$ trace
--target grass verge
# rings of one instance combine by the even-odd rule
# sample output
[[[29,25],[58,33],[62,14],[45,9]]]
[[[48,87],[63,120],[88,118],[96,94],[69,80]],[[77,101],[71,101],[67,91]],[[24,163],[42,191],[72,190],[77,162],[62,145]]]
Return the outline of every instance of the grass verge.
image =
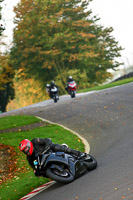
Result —
[[[112,82],[104,85],[98,86],[91,88],[84,89],[77,92],[78,93],[92,91],[97,90],[101,90],[109,88],[116,86],[122,85],[125,84],[132,82],[133,82],[133,76],[132,78],[128,78],[123,80]]]
[[[16,153],[14,159],[17,167],[12,176],[11,178],[4,183],[1,184],[0,189],[0,199],[3,200],[18,200],[25,195],[35,188],[49,181],[49,179],[47,178],[39,177],[35,177],[33,171],[29,166],[25,156],[21,151],[20,153],[18,146],[21,140],[25,138],[29,139],[30,140],[33,138],[38,137],[43,138],[47,138],[47,137],[52,139],[53,143],[66,143],[68,144],[70,148],[76,149],[82,151],[84,151],[84,146],[81,140],[75,135],[74,135],[67,130],[57,125],[53,125],[49,124],[46,126],[27,131],[23,132],[22,131],[9,133],[1,133],[0,136],[1,144],[9,145],[9,146],[13,147]],[[16,127],[20,126],[20,120],[19,120],[21,117],[21,126],[26,124],[33,123],[33,121],[36,122],[37,118],[33,116],[12,116],[8,117],[0,118],[0,128],[2,123],[7,118],[8,118],[8,122],[7,126],[11,128],[15,124]],[[6,124],[5,122],[5,129],[7,129]],[[15,119],[17,118],[18,120]]]
[[[36,118],[33,116],[27,115],[29,116],[23,115],[24,116],[20,115],[15,115],[13,116],[9,116],[1,118],[0,119],[0,130],[2,130],[12,128],[16,128],[16,127],[28,125],[33,123],[40,122],[41,120],[37,118]]]

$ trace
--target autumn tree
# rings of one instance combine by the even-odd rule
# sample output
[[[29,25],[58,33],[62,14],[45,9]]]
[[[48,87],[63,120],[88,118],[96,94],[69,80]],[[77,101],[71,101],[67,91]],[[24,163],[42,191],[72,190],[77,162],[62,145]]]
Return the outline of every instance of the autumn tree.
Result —
[[[6,107],[9,101],[14,98],[14,94],[13,81],[14,71],[10,64],[9,63],[9,55],[3,54],[5,53],[0,52],[0,110],[1,112],[5,112],[6,111]],[[4,30],[3,26],[2,25],[1,23],[0,25],[0,38],[2,38],[2,33]],[[2,7],[1,4],[3,1],[4,0],[0,0],[0,21],[2,18],[1,11]],[[1,45],[3,45],[3,43],[0,44]]]
[[[21,0],[21,2],[15,9],[16,16],[15,19],[16,28],[14,30],[14,37],[13,46],[11,50],[11,58],[14,66],[17,70],[21,69],[28,77],[32,76],[43,82],[48,81],[57,77],[64,86],[68,73],[71,71],[78,70],[79,74],[85,73],[86,80],[90,83],[96,82],[101,84],[109,76],[108,69],[114,69],[120,65],[114,59],[120,56],[120,52],[122,49],[111,35],[113,28],[105,28],[97,23],[100,19],[95,16],[92,16],[92,12],[89,8],[89,4],[92,0],[51,0],[47,1],[41,0]]]
[[[6,112],[6,107],[9,102],[14,98],[14,93],[13,82],[14,72],[12,66],[11,67],[9,63],[8,64],[9,57],[8,59],[8,55],[1,55],[0,53],[0,108],[1,112]]]

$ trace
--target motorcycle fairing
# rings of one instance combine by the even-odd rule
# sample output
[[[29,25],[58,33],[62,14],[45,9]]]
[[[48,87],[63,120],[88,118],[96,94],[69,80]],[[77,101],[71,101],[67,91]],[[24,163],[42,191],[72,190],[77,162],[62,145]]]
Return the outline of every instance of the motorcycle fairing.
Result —
[[[48,156],[46,162],[44,163],[44,167],[48,167],[46,166],[49,165],[51,163],[61,163],[66,165],[70,164],[68,162],[68,158],[67,154],[66,154],[63,152],[55,152],[57,153],[53,153]]]
[[[73,159],[73,157],[69,159],[69,164],[71,173],[75,176],[75,178],[79,176],[85,172],[86,170],[86,166],[83,161],[78,161],[80,160]]]
[[[77,177],[81,175],[85,172],[86,172],[86,164],[85,166],[84,162],[80,161],[77,161],[75,164],[75,177]]]
[[[53,88],[51,88],[51,92],[57,92],[57,88],[55,87]]]
[[[53,153],[49,155],[50,154],[45,154],[42,156],[41,165],[42,166],[43,164],[43,168],[47,168],[47,166],[50,166],[50,168],[61,168],[57,165],[59,164],[59,165],[63,164],[63,165],[67,166],[70,171],[74,176],[75,178],[78,177],[86,171],[86,166],[83,161],[80,161],[76,159],[72,156],[68,154],[66,154],[63,152],[57,152]]]
[[[69,82],[69,85],[68,85],[72,90],[72,88],[76,88],[76,84],[75,81]]]

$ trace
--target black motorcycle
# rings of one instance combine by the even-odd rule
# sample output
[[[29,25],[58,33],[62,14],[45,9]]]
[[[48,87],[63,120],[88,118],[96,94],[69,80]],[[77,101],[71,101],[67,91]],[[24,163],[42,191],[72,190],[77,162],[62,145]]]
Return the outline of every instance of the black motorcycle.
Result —
[[[58,89],[57,87],[53,87],[55,88],[51,88],[50,91],[50,96],[54,101],[55,103],[59,100]]]
[[[40,170],[39,171],[40,176],[47,177],[52,179],[58,182],[63,183],[69,183],[71,182],[78,177],[79,177],[83,174],[88,171],[93,170],[97,167],[97,163],[96,159],[92,156],[88,154],[87,157],[83,157],[80,159],[78,159],[74,156],[70,155],[63,152],[55,152],[49,151],[40,156],[38,156],[37,160],[34,162],[36,170]]]

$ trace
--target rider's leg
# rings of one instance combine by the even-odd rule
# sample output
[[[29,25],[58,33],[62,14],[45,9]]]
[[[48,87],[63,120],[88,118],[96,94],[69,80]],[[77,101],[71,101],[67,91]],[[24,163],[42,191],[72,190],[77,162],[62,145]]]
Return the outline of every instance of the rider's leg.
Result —
[[[67,147],[64,145],[56,144],[52,144],[51,147],[52,150],[56,152],[60,151],[61,152],[65,152],[66,153],[75,155],[77,157],[81,157],[86,156],[86,153],[81,152]]]

